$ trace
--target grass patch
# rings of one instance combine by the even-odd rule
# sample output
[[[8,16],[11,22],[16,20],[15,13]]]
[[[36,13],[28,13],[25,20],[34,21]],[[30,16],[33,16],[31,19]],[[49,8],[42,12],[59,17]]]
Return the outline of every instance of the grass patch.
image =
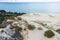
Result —
[[[29,23],[27,27],[30,31],[31,30],[35,29],[35,26],[30,24]]]

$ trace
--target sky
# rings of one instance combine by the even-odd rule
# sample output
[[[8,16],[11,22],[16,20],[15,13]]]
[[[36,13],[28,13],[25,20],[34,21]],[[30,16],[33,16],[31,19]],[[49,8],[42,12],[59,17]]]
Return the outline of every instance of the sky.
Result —
[[[0,0],[0,2],[59,2],[60,0]]]
[[[60,2],[0,2],[0,10],[4,10],[14,12],[19,12],[32,13],[60,13]]]

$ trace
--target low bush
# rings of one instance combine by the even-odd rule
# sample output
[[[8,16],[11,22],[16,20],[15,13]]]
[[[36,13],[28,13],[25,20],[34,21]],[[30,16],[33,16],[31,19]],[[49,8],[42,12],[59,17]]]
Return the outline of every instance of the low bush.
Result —
[[[49,37],[47,38],[52,38],[55,34],[50,30],[46,30],[48,31],[45,31],[44,36]]]
[[[60,29],[57,29],[56,32],[58,32],[60,35]]]
[[[30,24],[29,23],[27,27],[30,31],[31,30],[35,29],[35,26]]]

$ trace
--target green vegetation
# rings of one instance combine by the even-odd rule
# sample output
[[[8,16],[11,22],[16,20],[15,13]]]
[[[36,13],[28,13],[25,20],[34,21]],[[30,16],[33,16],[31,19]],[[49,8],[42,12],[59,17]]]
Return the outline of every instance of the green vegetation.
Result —
[[[20,16],[24,14],[25,14],[27,13],[23,13],[13,12],[8,12],[4,10],[0,10],[0,28],[4,28],[6,26],[1,25],[4,20],[7,19],[15,19],[13,18],[19,15]],[[21,20],[20,18],[19,20]]]
[[[44,36],[48,38],[52,38],[55,34],[50,30],[46,30],[48,31],[45,31]]]
[[[7,11],[3,10],[0,10],[0,12],[5,13]]]
[[[21,16],[22,15],[27,14],[25,13],[18,13],[17,15]]]
[[[5,28],[7,26],[5,25],[0,25],[0,28]]]
[[[22,20],[23,19],[19,17],[18,20]]]
[[[60,29],[57,29],[56,32],[58,32],[60,35]]]
[[[42,26],[46,28],[51,29],[47,24],[45,24],[41,23]]]
[[[35,29],[35,26],[30,24],[29,23],[27,27],[30,31],[31,30]]]
[[[41,23],[42,26],[47,26],[47,24],[45,24]]]
[[[12,25],[16,30],[21,31],[22,31],[22,27],[18,27],[17,25],[15,26]]]
[[[20,27],[16,29],[19,31],[22,31],[22,28]]]
[[[40,26],[38,29],[39,30],[43,30]]]
[[[52,28],[52,27],[46,24],[41,23],[42,26],[48,29],[56,31]]]

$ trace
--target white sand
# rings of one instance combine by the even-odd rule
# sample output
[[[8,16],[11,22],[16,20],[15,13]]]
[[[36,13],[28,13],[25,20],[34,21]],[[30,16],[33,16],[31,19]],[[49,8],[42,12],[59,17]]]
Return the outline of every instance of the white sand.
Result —
[[[53,27],[55,30],[59,28],[60,28],[60,18],[60,14],[28,14],[21,16],[17,16],[20,17],[24,20],[29,21],[27,22],[33,25],[35,25],[35,27],[41,27],[36,25],[39,25],[33,22],[34,21],[46,23],[51,26],[53,26]],[[28,38],[25,40],[60,40],[60,39],[57,38],[60,38],[59,34],[60,36],[60,34],[54,32],[56,35],[52,38],[48,38],[44,36],[44,33],[46,29],[43,27],[41,28],[44,30],[38,30],[36,29],[32,31],[28,31]],[[58,25],[59,25],[59,26],[55,26]]]

